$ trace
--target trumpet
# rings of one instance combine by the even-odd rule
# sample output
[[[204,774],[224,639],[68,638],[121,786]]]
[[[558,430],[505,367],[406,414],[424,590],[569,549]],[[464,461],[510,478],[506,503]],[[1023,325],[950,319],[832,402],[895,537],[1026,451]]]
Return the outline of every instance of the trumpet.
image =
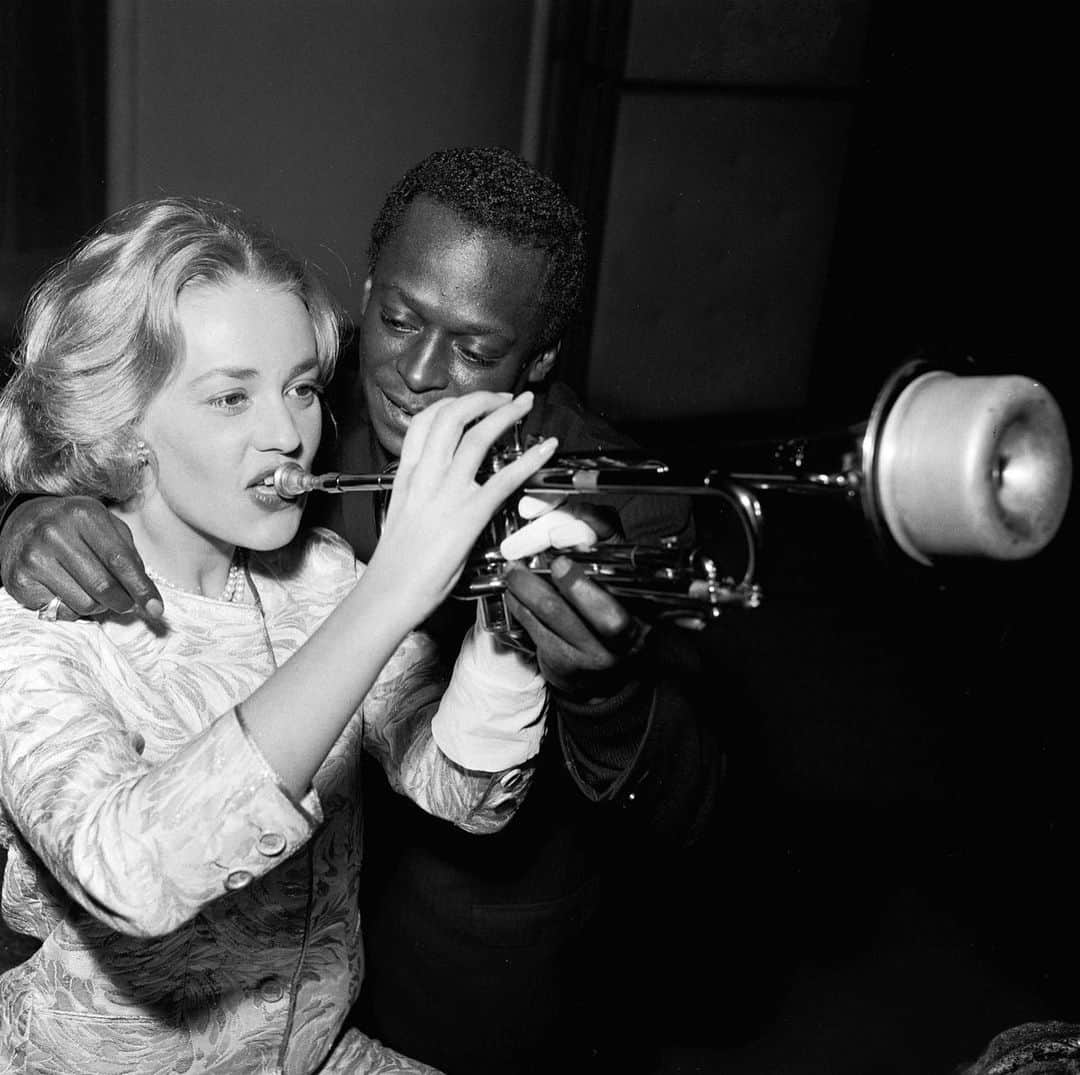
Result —
[[[756,608],[764,597],[758,577],[765,514],[759,494],[773,491],[816,495],[857,504],[879,548],[927,567],[951,558],[1018,560],[1036,555],[1053,539],[1063,519],[1070,494],[1072,467],[1066,424],[1056,401],[1041,383],[1022,375],[980,376],[961,374],[914,359],[897,368],[878,392],[868,419],[837,433],[730,446],[722,464],[695,471],[629,453],[559,454],[527,480],[520,493],[557,495],[635,494],[719,497],[734,511],[744,542],[741,573],[726,572],[715,556],[698,547],[682,548],[673,537],[652,545],[604,542],[588,550],[557,550],[580,564],[588,577],[660,618],[699,630],[717,619],[726,607]],[[506,564],[498,545],[522,524],[509,502],[491,521],[469,559],[453,596],[480,601],[480,622],[509,645],[528,646],[504,602]],[[312,475],[295,464],[285,464],[274,474],[274,489],[287,500],[315,491],[330,493],[374,492],[386,511],[394,473]],[[497,447],[486,462],[488,474],[506,465],[523,451],[519,430],[510,445]],[[527,564],[533,571],[548,572],[554,553],[536,554]]]

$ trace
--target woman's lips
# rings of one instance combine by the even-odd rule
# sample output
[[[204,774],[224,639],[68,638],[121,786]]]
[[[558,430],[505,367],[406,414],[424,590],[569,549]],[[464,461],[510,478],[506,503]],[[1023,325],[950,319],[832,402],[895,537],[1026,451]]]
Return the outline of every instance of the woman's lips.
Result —
[[[301,506],[306,499],[306,496],[293,499],[281,498],[272,485],[257,485],[249,487],[249,493],[253,501],[263,510],[278,511]]]

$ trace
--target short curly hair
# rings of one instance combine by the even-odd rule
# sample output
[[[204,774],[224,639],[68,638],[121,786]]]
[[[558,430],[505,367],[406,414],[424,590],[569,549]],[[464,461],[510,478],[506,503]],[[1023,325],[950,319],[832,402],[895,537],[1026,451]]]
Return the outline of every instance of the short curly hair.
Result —
[[[389,192],[373,225],[367,252],[369,272],[373,275],[381,252],[398,227],[409,205],[420,196],[447,207],[479,230],[495,233],[522,247],[543,251],[549,257],[539,300],[540,322],[536,349],[545,350],[559,341],[579,307],[586,263],[584,218],[557,182],[508,149],[498,146],[454,147],[437,151],[409,169]]]

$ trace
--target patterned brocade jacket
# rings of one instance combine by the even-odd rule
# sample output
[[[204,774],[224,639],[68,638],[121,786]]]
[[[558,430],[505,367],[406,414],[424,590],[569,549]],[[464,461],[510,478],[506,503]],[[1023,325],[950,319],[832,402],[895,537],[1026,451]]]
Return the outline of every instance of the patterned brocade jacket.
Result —
[[[362,569],[343,540],[322,530],[306,532],[284,553],[250,556],[249,575],[261,602],[237,605],[167,589],[165,628],[156,630],[135,616],[109,616],[95,622],[44,623],[0,592],[0,840],[9,847],[2,910],[12,928],[43,941],[31,959],[0,977],[0,1072],[163,1075],[167,1072],[308,1073],[325,1063],[359,988],[364,967],[357,899],[361,855],[360,750],[379,756],[393,785],[428,811],[475,833],[495,830],[511,817],[529,780],[516,779],[508,791],[495,776],[466,773],[444,758],[430,736],[430,717],[444,687],[427,638],[415,632],[399,648],[315,777],[303,802],[290,798],[244,729],[241,702],[300,646],[352,587]]]

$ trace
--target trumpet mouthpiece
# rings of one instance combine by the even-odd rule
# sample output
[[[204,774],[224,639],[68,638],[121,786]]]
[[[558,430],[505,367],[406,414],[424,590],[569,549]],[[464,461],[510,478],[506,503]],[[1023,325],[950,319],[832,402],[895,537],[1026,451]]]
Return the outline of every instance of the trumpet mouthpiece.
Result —
[[[274,472],[273,479],[273,486],[276,493],[284,499],[296,499],[315,488],[317,483],[313,476],[296,463],[285,463]]]

